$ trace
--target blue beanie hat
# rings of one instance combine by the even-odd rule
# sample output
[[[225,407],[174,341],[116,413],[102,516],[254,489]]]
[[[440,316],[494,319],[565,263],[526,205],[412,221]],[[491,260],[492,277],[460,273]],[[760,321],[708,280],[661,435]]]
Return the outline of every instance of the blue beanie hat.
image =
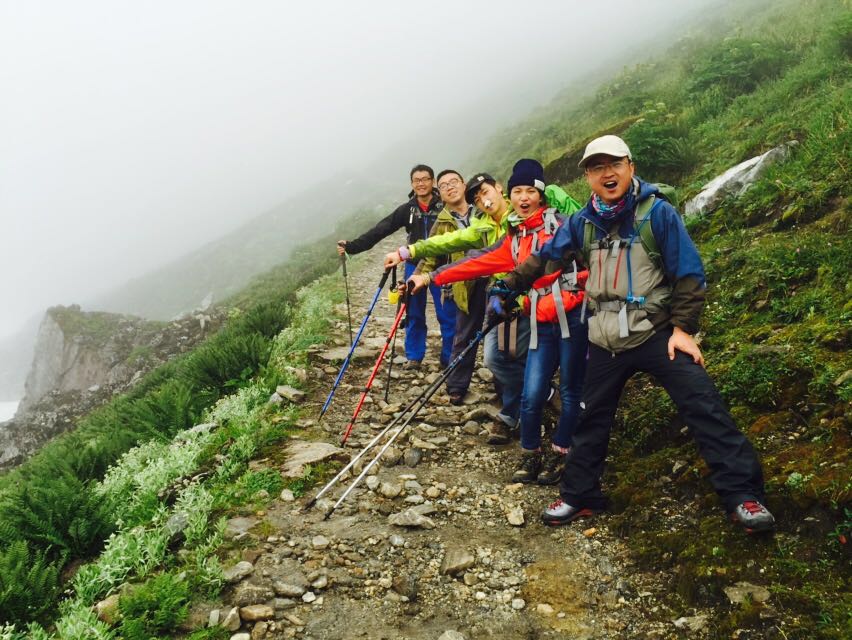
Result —
[[[543,193],[545,188],[543,167],[538,161],[531,159],[521,159],[514,165],[511,177],[508,182],[508,188],[510,193],[514,186],[530,186],[534,187]]]

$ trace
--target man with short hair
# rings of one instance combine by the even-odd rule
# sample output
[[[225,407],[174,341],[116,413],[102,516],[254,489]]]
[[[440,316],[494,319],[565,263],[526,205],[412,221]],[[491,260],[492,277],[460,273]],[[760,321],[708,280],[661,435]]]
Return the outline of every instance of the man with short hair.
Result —
[[[409,200],[401,204],[390,214],[360,236],[352,240],[338,240],[337,245],[338,253],[354,255],[368,250],[381,240],[405,226],[409,244],[427,238],[431,229],[444,206],[439,194],[435,189],[434,170],[425,164],[418,164],[411,169],[410,174],[412,190],[409,194]],[[408,368],[418,368],[425,356],[426,344],[426,325],[425,312],[427,299],[425,290],[410,297],[408,301],[405,347]],[[429,286],[441,330],[442,337],[448,354],[452,344],[455,322],[453,309],[444,312],[441,296],[441,287]],[[405,279],[412,275],[416,267],[416,259],[406,260]]]
[[[485,295],[485,282],[472,281],[456,283],[450,287],[443,287],[443,304],[445,313],[455,306],[455,319],[454,336],[449,345],[445,335],[441,356],[441,364],[445,367],[461,352],[481,325],[484,313]],[[428,242],[439,243],[454,232],[467,229],[471,224],[474,207],[466,201],[464,180],[458,170],[446,169],[439,173],[436,180],[441,197],[445,207],[438,216],[435,224],[430,231],[429,240],[422,240],[415,244],[422,244]],[[451,404],[461,405],[468,390],[475,363],[475,352],[471,352],[453,371],[447,379],[446,386]],[[421,258],[413,274],[428,274],[438,267],[465,256],[463,250],[445,254],[427,254]],[[408,246],[401,246],[398,250],[388,254],[385,259],[385,268],[402,262],[404,253],[406,260],[413,257],[414,249],[409,250]]]
[[[705,278],[701,259],[679,215],[656,186],[636,178],[631,152],[625,142],[616,136],[606,135],[589,142],[580,164],[593,194],[584,208],[558,229],[551,240],[504,279],[511,290],[526,290],[542,274],[562,268],[580,254],[589,268],[585,298],[591,315],[588,319],[589,351],[586,378],[582,393],[583,408],[561,478],[560,497],[541,512],[544,523],[555,526],[594,514],[607,506],[600,485],[610,434],[621,393],[628,379],[638,372],[649,373],[665,388],[691,432],[710,471],[710,480],[730,517],[749,532],[773,530],[775,520],[764,506],[764,478],[753,447],[736,426],[714,384],[704,368],[704,358],[693,337],[697,330],[705,295]]]

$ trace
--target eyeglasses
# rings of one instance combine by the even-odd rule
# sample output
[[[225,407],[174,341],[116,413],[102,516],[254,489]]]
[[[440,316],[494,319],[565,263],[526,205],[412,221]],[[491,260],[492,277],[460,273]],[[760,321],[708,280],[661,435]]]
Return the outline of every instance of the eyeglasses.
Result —
[[[444,190],[461,185],[462,181],[457,178],[455,178],[444,182],[438,185],[440,190]]]
[[[629,161],[625,159],[619,159],[614,161],[605,163],[595,164],[596,165],[586,167],[586,172],[593,177],[601,176],[608,171],[612,171],[619,172],[625,169],[629,165]]]
[[[412,179],[412,184],[427,184],[431,182],[432,182],[433,178],[429,177],[424,177],[426,178],[416,178]]]

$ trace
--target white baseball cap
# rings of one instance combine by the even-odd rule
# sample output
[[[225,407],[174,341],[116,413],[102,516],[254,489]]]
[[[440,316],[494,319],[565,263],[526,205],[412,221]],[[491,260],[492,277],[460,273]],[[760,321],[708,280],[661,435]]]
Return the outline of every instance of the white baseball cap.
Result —
[[[626,157],[632,161],[632,156],[629,148],[625,142],[619,137],[614,135],[604,135],[593,140],[587,144],[584,154],[577,166],[583,168],[590,157],[597,155],[606,155],[618,158]]]

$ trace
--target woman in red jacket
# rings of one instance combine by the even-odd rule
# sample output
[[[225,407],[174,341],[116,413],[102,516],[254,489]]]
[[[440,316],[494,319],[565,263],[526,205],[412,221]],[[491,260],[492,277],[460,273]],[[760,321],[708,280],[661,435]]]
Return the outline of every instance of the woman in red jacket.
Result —
[[[580,322],[580,310],[584,294],[583,289],[587,272],[578,273],[575,265],[570,274],[559,271],[539,278],[523,301],[523,309],[530,317],[531,332],[520,412],[522,461],[512,478],[513,482],[552,484],[559,480],[580,409],[580,397],[585,370],[585,359],[588,342],[586,325]],[[546,206],[544,175],[542,165],[535,160],[523,159],[516,163],[508,183],[513,210],[509,215],[510,228],[507,235],[480,255],[458,261],[437,270],[432,276],[414,276],[410,279],[416,291],[430,283],[441,285],[511,271],[550,239],[566,218]],[[542,454],[541,439],[542,412],[550,390],[550,381],[558,366],[560,370],[560,391],[562,406],[559,423],[553,434],[551,447],[546,456]]]

